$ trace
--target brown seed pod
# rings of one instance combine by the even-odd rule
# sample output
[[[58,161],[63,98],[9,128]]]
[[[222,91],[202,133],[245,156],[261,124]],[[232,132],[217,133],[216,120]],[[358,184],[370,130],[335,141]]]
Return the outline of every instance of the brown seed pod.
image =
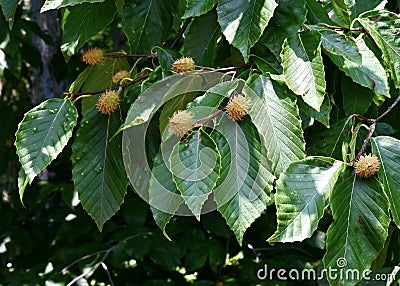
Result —
[[[174,62],[172,65],[172,70],[178,73],[180,73],[192,71],[195,69],[195,63],[193,59],[189,57],[182,57]]]
[[[99,63],[103,60],[104,56],[104,52],[102,49],[96,48],[92,48],[90,49],[89,49],[83,54],[81,58],[84,63],[91,65],[95,65]]]
[[[125,70],[120,70],[120,71],[113,75],[112,79],[113,83],[117,83],[121,81],[122,79],[126,78],[130,78],[131,76],[130,72]]]
[[[169,120],[171,130],[178,136],[181,137],[185,135],[189,131],[193,128],[194,121],[193,117],[189,111],[185,110],[180,110],[175,112]]]
[[[251,104],[248,98],[241,94],[234,97],[229,101],[226,107],[226,112],[228,115],[232,120],[237,121],[241,120],[247,115],[249,110],[251,106]]]
[[[378,158],[374,155],[368,154],[370,155],[363,155],[356,161],[354,165],[356,174],[361,177],[363,178],[367,178],[371,177],[375,175],[379,169],[380,165],[380,162]]]
[[[96,105],[96,106],[100,113],[107,115],[108,115],[114,112],[118,109],[119,105],[119,100],[120,102],[119,96],[116,92],[112,91],[107,91],[100,96]]]

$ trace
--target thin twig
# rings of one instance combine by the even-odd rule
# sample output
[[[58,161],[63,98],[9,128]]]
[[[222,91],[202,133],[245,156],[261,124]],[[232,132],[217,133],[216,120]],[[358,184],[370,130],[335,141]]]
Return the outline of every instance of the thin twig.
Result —
[[[196,128],[204,126],[205,124],[206,123],[210,121],[223,112],[224,111],[217,109],[215,112],[208,116],[195,121],[193,125],[194,128]]]
[[[104,261],[106,257],[107,257],[109,253],[122,243],[130,240],[137,237],[142,236],[151,235],[154,233],[150,232],[143,232],[145,233],[141,233],[126,237],[117,244],[107,249],[102,250],[86,255],[75,260],[67,266],[62,269],[61,272],[63,274],[70,268],[81,261],[97,255],[103,253],[105,253],[101,261]]]
[[[187,18],[180,31],[177,37],[171,45],[170,47],[171,49],[174,48],[174,47],[182,37],[192,18],[193,17],[188,17],[190,18]]]
[[[156,53],[140,54],[133,54],[115,53],[109,53],[104,55],[106,56],[104,57],[111,58],[120,58],[133,57],[137,57],[144,58],[149,57],[153,58],[158,56],[157,55]]]
[[[390,112],[391,112],[394,107],[400,102],[400,94],[393,103],[389,106],[387,110],[380,115],[376,120],[377,121],[379,121],[380,120]]]
[[[100,263],[100,264],[105,271],[106,271],[109,281],[111,285],[111,286],[115,286],[115,285],[111,276],[111,274],[108,269],[107,265],[103,262]]]
[[[149,77],[151,73],[147,73],[137,78],[122,84],[112,87],[104,89],[91,91],[75,93],[67,92],[64,93],[65,95],[70,97],[72,98],[83,95],[93,95],[103,93],[107,91],[112,91],[120,89],[120,88],[123,89],[134,84],[139,82]]]
[[[393,110],[393,109],[400,101],[400,94],[393,103],[379,116],[375,119],[369,119],[364,117],[357,114],[354,114],[354,116],[361,118],[371,123],[369,128],[369,132],[364,140],[361,148],[355,157],[350,163],[351,166],[354,165],[355,161],[364,153],[365,149],[375,130],[377,122],[379,121],[389,113]]]

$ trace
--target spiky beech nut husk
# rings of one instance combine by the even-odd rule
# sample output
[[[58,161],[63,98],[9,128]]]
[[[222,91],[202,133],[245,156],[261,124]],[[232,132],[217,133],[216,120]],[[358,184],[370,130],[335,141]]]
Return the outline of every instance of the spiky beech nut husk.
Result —
[[[91,65],[95,65],[99,63],[103,60],[104,56],[104,52],[102,49],[96,48],[89,48],[82,56],[82,58],[81,58],[84,63]]]
[[[181,58],[176,60],[172,65],[172,70],[178,73],[180,73],[192,71],[195,69],[195,63],[193,59],[189,57],[183,57]]]
[[[113,75],[112,79],[113,83],[117,83],[123,79],[126,78],[130,78],[131,76],[130,72],[125,70],[120,70],[120,71]]]
[[[366,178],[367,178],[371,177],[375,175],[379,169],[380,165],[380,162],[378,158],[374,155],[368,154],[370,155],[363,155],[356,161],[354,165],[356,174],[361,177]]]
[[[185,135],[189,131],[193,128],[194,121],[193,117],[189,111],[185,110],[177,110],[172,116],[169,120],[171,130],[178,136],[181,137]]]
[[[231,119],[235,121],[238,121],[244,118],[248,113],[249,109],[251,106],[250,100],[246,97],[241,94],[231,98],[226,107],[226,112]]]
[[[120,102],[119,96],[116,92],[112,91],[107,91],[102,94],[99,98],[97,103],[96,106],[100,113],[107,115],[108,115],[114,112],[118,109],[119,105],[119,100]]]

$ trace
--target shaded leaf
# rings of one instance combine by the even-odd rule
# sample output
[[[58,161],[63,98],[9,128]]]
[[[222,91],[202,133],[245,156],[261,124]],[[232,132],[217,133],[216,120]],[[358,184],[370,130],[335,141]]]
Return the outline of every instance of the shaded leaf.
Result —
[[[282,174],[277,182],[277,189],[275,198],[277,209],[278,226],[276,232],[267,240],[272,241],[287,242],[302,241],[312,235],[317,228],[318,224],[324,213],[324,209],[328,206],[330,195],[341,171],[343,170],[344,164],[331,158],[317,157],[308,157],[307,159],[292,163],[286,171]]]
[[[391,75],[393,77],[396,87],[400,88],[400,48],[399,44],[400,24],[400,19],[397,14],[387,11],[382,10],[380,11],[373,11],[362,14],[358,20],[371,36],[380,48],[384,56],[384,60],[386,64],[390,69]]]
[[[321,3],[320,3],[316,0],[306,0],[306,5],[308,9],[308,15],[311,19],[314,24],[319,23],[323,23],[321,22],[331,25],[335,25],[335,24],[329,17],[327,12],[324,8]]]
[[[260,57],[256,55],[252,56],[252,58],[258,69],[265,75],[269,73],[274,74],[282,74],[283,70],[283,69],[280,63],[270,51],[268,54],[263,57]]]
[[[332,109],[330,100],[328,96],[325,96],[320,108],[320,111],[318,112],[313,108],[306,104],[303,100],[299,100],[298,102],[299,110],[308,116],[312,118],[313,118],[321,123],[326,127],[329,128],[330,124],[330,115],[331,109]]]
[[[126,0],[122,17],[122,27],[127,37],[131,53],[150,53],[152,48],[156,46],[161,46],[168,36],[172,26],[172,14],[170,11],[174,4],[163,0]]]
[[[16,151],[25,174],[29,180],[29,183],[56,158],[66,145],[72,135],[72,131],[77,122],[77,110],[72,104],[70,100],[66,100],[58,98],[53,98],[42,103],[26,113],[19,125],[16,134]]]
[[[339,179],[332,192],[330,203],[334,221],[329,228],[327,234],[326,248],[327,250],[323,260],[325,269],[333,268],[339,269],[345,273],[350,270],[357,270],[360,275],[347,275],[327,276],[330,283],[336,285],[354,285],[361,280],[363,271],[371,268],[372,263],[381,251],[388,235],[388,228],[390,221],[388,210],[388,202],[381,185],[375,177],[368,179],[362,179],[356,176],[353,168],[349,167],[344,170]]]
[[[177,59],[181,57],[181,54],[178,52],[174,50],[168,49],[169,48],[156,47],[155,50],[157,53],[157,57],[162,68],[166,71],[171,71],[171,69],[173,62]]]
[[[184,45],[185,53],[192,57],[196,63],[196,64],[204,66],[212,66],[216,55],[217,39],[221,36],[221,31],[217,21],[217,15],[214,9],[206,14],[200,17],[193,20],[187,33],[185,33]]]
[[[349,146],[352,136],[352,132],[354,121],[354,116],[349,116],[351,117],[345,118],[334,124],[328,129],[319,134],[317,138],[315,138],[307,153],[329,157],[331,157],[339,160],[346,159],[349,152]]]
[[[122,158],[121,149],[121,135],[116,136],[110,140],[116,132],[120,124],[119,114],[115,113],[107,116],[100,113],[94,106],[83,117],[80,127],[77,132],[75,140],[72,146],[72,155],[71,159],[73,164],[72,177],[81,202],[84,209],[94,220],[99,230],[102,230],[104,223],[108,220],[119,210],[120,206],[123,202],[127,188],[128,182]]]
[[[247,63],[250,48],[258,41],[272,16],[277,5],[274,0],[220,0],[217,7],[218,17],[218,22],[222,29],[224,35],[230,44],[239,49]]]
[[[182,18],[187,19],[185,18],[193,17],[197,17],[205,14],[211,10],[215,5],[218,1],[219,0],[187,0],[186,3],[186,10]]]
[[[400,169],[400,141],[392,137],[384,136],[379,136],[372,139],[372,148],[373,152],[379,159],[381,163],[381,166],[379,170],[379,177],[384,186],[384,190],[389,201],[389,205],[390,209],[393,219],[399,229],[400,227],[400,182],[398,173]]]
[[[273,52],[276,57],[279,57],[281,52],[284,41],[289,35],[297,33],[300,28],[306,20],[306,0],[280,0],[278,5],[274,12],[273,16],[270,21],[261,38],[260,41],[265,45]]]
[[[93,36],[104,29],[113,19],[116,12],[115,0],[105,0],[104,2],[92,4],[90,3],[84,3],[80,5],[65,8],[62,19],[63,39],[61,49],[67,59],[74,54]]]
[[[284,44],[282,58],[283,73],[286,82],[290,88],[295,93],[302,96],[305,102],[316,110],[319,111],[323,101],[326,87],[324,66],[322,62],[321,47],[321,35],[316,31],[311,30],[306,32],[292,35],[288,37]]]
[[[352,13],[352,17],[353,19],[363,13],[367,11],[374,10],[383,10],[386,5],[388,1],[386,0],[375,0],[363,1],[357,0],[359,1],[355,1],[355,5],[353,6]]]
[[[349,77],[343,76],[341,82],[341,89],[343,97],[343,108],[347,117],[353,114],[364,114],[368,109],[371,105],[374,94],[371,90],[357,84],[353,82]]]
[[[214,142],[203,130],[196,130],[189,135],[184,142],[180,142],[174,146],[170,158],[170,167],[173,174],[173,179],[178,189],[181,193],[186,204],[199,221],[203,205],[215,186],[220,172],[221,158]]]
[[[301,126],[299,115],[294,95],[283,84],[264,76],[252,76],[249,80],[243,91],[250,99],[252,104],[249,114],[252,120],[262,137],[264,145],[267,151],[268,158],[272,161],[274,174],[278,175],[282,172],[293,162],[304,158],[305,154],[304,150],[305,146]]]

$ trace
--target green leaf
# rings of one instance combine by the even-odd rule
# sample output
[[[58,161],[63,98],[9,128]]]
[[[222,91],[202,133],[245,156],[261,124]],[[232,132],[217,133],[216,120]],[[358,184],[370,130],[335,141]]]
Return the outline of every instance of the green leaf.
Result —
[[[246,62],[247,62],[250,48],[258,41],[272,16],[277,5],[274,0],[220,0],[217,7],[218,17],[218,21],[222,29],[222,31],[229,43],[240,50]]]
[[[77,122],[77,110],[72,104],[70,100],[66,100],[58,98],[53,98],[42,103],[26,113],[19,125],[16,134],[16,140],[15,144],[17,153],[23,169],[31,184],[36,176],[43,170],[56,158],[66,145],[72,135],[72,131]]]
[[[184,45],[185,53],[193,58],[196,64],[204,66],[212,66],[216,55],[217,39],[221,36],[221,31],[217,21],[217,15],[214,9],[208,13],[200,17],[193,20],[187,33],[185,33]]]
[[[169,35],[173,22],[171,10],[172,3],[162,0],[126,0],[122,17],[122,27],[128,39],[131,54],[132,53],[149,53],[153,47],[162,45]]]
[[[84,3],[90,3],[103,2],[106,0],[46,0],[46,1],[43,5],[40,11],[42,13],[49,10],[58,9],[63,7],[72,6]]]
[[[173,62],[177,59],[181,57],[181,54],[178,52],[174,50],[168,49],[169,48],[156,47],[155,50],[157,53],[157,57],[162,68],[166,71],[171,71],[171,69]]]
[[[308,157],[307,159],[292,163],[281,176],[277,182],[277,187],[275,199],[277,209],[278,227],[276,231],[267,241],[286,242],[302,241],[312,235],[317,228],[318,224],[324,213],[324,209],[328,206],[330,195],[340,173],[344,166],[343,162],[337,161],[331,158],[317,157]]]
[[[238,123],[228,119],[225,114],[222,121],[217,125],[212,134],[212,137],[216,143],[221,156],[221,170],[220,177],[217,183],[217,187],[214,192],[214,198],[219,211],[225,219],[230,228],[232,229],[240,245],[242,244],[244,234],[250,226],[261,214],[266,209],[267,203],[271,200],[270,193],[274,177],[270,172],[270,164],[266,159],[258,132],[248,117]]]
[[[6,19],[9,22],[9,26],[11,30],[15,20],[14,17],[15,12],[19,2],[19,0],[0,0],[0,5],[2,8],[3,14]]]
[[[351,77],[353,81],[361,85],[370,89],[376,93],[389,97],[390,97],[388,83],[386,73],[381,63],[375,55],[367,46],[363,39],[360,36],[356,41],[361,57],[361,61],[357,58],[351,57],[338,56],[328,52],[327,54],[334,63],[338,66],[340,70],[344,71],[347,76]]]
[[[400,53],[399,38],[398,34],[400,33],[400,19],[397,14],[387,11],[382,10],[380,11],[373,11],[362,14],[358,20],[360,23],[367,31],[381,50],[384,56],[384,60],[386,64],[390,69],[391,75],[395,83],[396,88],[400,88]]]
[[[180,142],[174,146],[170,158],[170,167],[173,174],[173,179],[178,189],[181,193],[188,207],[198,220],[200,220],[200,216],[203,205],[215,186],[219,175],[221,158],[214,142],[203,130],[196,130],[189,135],[184,142]]]
[[[355,0],[331,0],[330,2],[337,18],[337,19],[342,26],[348,28],[350,25],[351,12],[355,5]]]
[[[251,100],[252,106],[249,112],[250,117],[261,135],[265,146],[267,150],[267,156],[272,161],[274,174],[278,175],[282,172],[293,162],[304,158],[305,154],[304,150],[305,146],[300,120],[295,97],[282,82],[273,81],[269,78],[264,76],[253,76],[244,87],[243,91]]]
[[[197,17],[205,14],[211,10],[215,5],[218,1],[219,0],[187,0],[186,5],[186,9],[185,14],[181,17],[184,19],[191,17]]]
[[[183,198],[178,191],[174,182],[172,174],[166,165],[162,152],[159,152],[154,160],[151,179],[149,185],[149,200],[150,208],[153,214],[154,220],[161,230],[165,233],[165,228],[175,213],[184,202]]]
[[[332,108],[331,105],[330,100],[328,96],[325,96],[324,100],[320,108],[320,111],[318,112],[314,109],[308,105],[302,100],[300,100],[297,102],[300,111],[305,113],[309,117],[313,118],[321,123],[326,127],[329,128],[330,124],[330,113]]]
[[[285,38],[289,35],[297,33],[300,28],[306,20],[306,0],[280,0],[278,5],[274,12],[274,14],[263,34],[260,41],[270,49],[274,54],[277,58],[280,55]]]
[[[305,102],[316,110],[319,111],[323,101],[326,87],[324,66],[322,62],[321,47],[321,35],[316,31],[311,30],[306,32],[292,35],[288,37],[284,44],[282,58],[283,73],[286,82],[292,91],[302,96]]]
[[[392,215],[393,219],[399,229],[400,227],[400,184],[399,177],[398,173],[400,169],[400,141],[392,137],[384,136],[379,136],[372,139],[372,148],[373,152],[379,159],[381,163],[381,166],[379,170],[379,178],[384,186],[384,190],[389,201],[389,205]]]
[[[114,113],[107,116],[100,113],[94,106],[83,117],[80,127],[77,132],[75,140],[72,146],[72,156],[71,158],[73,166],[72,177],[81,202],[83,207],[86,211],[94,220],[100,231],[102,230],[104,223],[108,220],[119,210],[120,206],[123,202],[128,183],[122,158],[121,149],[121,135],[117,135],[111,141],[110,139],[117,131],[120,124],[119,113]]]
[[[113,19],[116,12],[115,0],[105,0],[104,2],[92,4],[86,3],[75,6],[65,8],[62,19],[63,39],[61,49],[67,59],[74,54],[93,36],[105,29],[105,28]]]
[[[334,124],[328,129],[319,134],[317,138],[313,140],[313,143],[310,147],[307,153],[329,157],[331,157],[339,160],[347,158],[347,153],[348,155],[350,151],[349,146],[352,136],[352,132],[354,121],[354,116],[349,116],[351,117],[345,118]]]
[[[359,49],[354,39],[336,31],[331,29],[325,28],[318,26],[309,26],[309,28],[316,30],[321,33],[322,37],[322,47],[328,52],[332,54],[338,55],[345,56],[349,58],[355,58],[361,61],[361,56],[359,52]]]
[[[323,260],[325,269],[333,268],[345,272],[354,270],[359,271],[360,277],[337,275],[336,279],[328,274],[328,279],[332,285],[354,285],[361,280],[363,271],[371,268],[371,265],[382,249],[388,234],[388,228],[390,221],[388,210],[388,202],[381,185],[375,177],[368,179],[362,179],[356,176],[353,168],[347,167],[340,177],[332,192],[330,203],[334,221],[329,228],[327,234],[326,248],[327,250]]]
[[[21,203],[23,203],[23,196],[28,183],[29,183],[29,180],[25,173],[25,171],[21,168],[18,174],[18,183],[17,181],[18,186],[20,199]]]
[[[371,104],[374,96],[373,92],[371,90],[357,84],[352,81],[349,77],[343,76],[341,82],[341,89],[343,97],[343,108],[347,117],[353,114],[363,114],[367,111]]]

